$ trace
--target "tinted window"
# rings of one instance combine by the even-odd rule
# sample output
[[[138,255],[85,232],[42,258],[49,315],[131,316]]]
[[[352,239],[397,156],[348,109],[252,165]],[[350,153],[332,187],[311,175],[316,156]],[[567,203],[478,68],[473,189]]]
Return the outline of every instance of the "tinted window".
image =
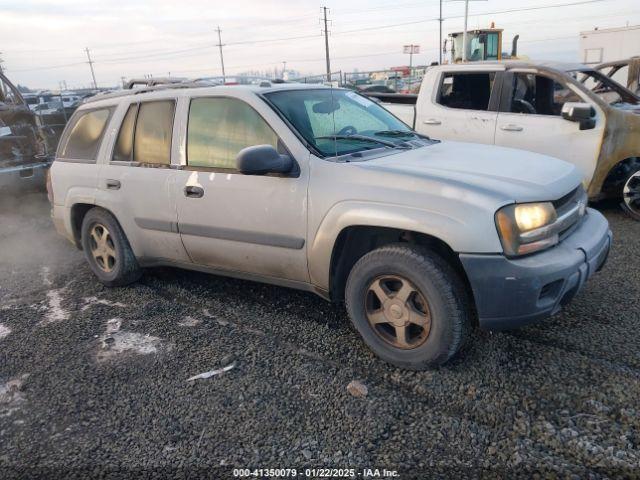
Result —
[[[495,76],[495,72],[483,72],[481,73],[446,73],[443,78],[440,91],[438,103],[444,106],[451,108],[475,110],[488,110],[489,103],[494,82]]]
[[[239,151],[247,147],[267,144],[278,148],[278,137],[257,112],[251,107],[240,100],[229,98],[200,98],[191,100],[189,115],[187,142],[187,163],[191,166],[226,168],[231,169],[235,168],[235,160]]]
[[[82,114],[75,122],[69,134],[68,139],[60,155],[61,158],[89,160],[95,160],[106,125],[111,113],[111,109],[103,109],[86,112]]]
[[[113,153],[113,161],[132,161],[133,149],[133,140],[135,120],[138,108],[138,104],[131,104],[123,120],[122,124]]]
[[[519,113],[545,115],[560,115],[564,102],[582,102],[581,98],[566,86],[558,83],[547,77],[530,73],[515,73],[513,77],[513,88],[510,111],[513,113]]]
[[[155,101],[140,104],[139,111],[134,136],[134,141],[133,158],[135,162],[151,164],[157,164],[170,165],[171,143],[175,104],[175,101]]]

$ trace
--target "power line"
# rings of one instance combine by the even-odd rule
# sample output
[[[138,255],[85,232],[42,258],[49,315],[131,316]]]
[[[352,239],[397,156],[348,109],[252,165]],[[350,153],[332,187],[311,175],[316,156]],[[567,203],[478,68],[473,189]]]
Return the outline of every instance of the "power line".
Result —
[[[581,1],[559,4],[554,4],[541,6],[516,8],[512,9],[473,13],[473,16],[497,15],[498,14],[511,13],[564,7],[598,3],[611,0],[581,0]],[[431,22],[434,21],[440,21],[440,17],[434,17],[425,19],[391,24],[386,24],[342,31],[335,32],[334,35],[341,35],[371,30],[393,28],[401,26],[411,25]],[[464,18],[464,15],[456,15],[441,18],[445,20]]]
[[[92,60],[90,66],[93,71],[93,63],[111,63],[116,64],[147,59],[153,61],[178,55],[184,56],[183,53],[205,51],[215,47],[222,43],[220,37],[218,45],[209,43],[183,49],[168,51],[156,51],[157,53],[142,52],[138,55],[112,58]],[[530,7],[525,7],[477,13],[474,17],[486,15],[491,15],[565,7],[597,3],[609,0],[584,0],[578,1]],[[352,33],[371,31],[375,31],[385,28],[430,22],[450,19],[463,18],[461,14],[455,16],[432,18],[392,24],[374,26],[333,33],[337,35],[346,35]],[[225,43],[224,46],[263,44],[285,41],[318,38],[318,34],[313,35],[307,35],[239,41]],[[71,67],[81,65],[88,62],[71,62],[63,64],[13,70],[15,72],[27,72]],[[328,44],[328,27],[329,19],[323,31],[325,38],[325,55],[327,58]],[[600,18],[609,18],[605,16]]]

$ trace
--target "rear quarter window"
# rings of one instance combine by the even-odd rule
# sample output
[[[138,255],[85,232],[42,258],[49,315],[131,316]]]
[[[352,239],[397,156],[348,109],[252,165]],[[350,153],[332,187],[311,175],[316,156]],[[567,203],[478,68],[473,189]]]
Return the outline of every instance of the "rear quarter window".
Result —
[[[98,151],[108,122],[114,108],[99,109],[86,111],[81,112],[71,124],[69,132],[66,136],[58,155],[59,158],[80,160],[87,161],[96,161]]]

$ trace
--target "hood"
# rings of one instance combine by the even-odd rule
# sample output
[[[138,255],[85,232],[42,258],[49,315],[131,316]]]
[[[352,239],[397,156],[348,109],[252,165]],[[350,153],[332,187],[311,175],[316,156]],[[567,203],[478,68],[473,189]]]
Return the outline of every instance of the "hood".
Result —
[[[458,187],[475,189],[478,193],[500,199],[505,202],[518,202],[549,201],[559,199],[577,187],[581,181],[581,176],[575,166],[559,159],[527,151],[489,145],[445,141],[425,147],[385,156],[363,162],[361,167],[414,178],[423,178],[454,185]]]

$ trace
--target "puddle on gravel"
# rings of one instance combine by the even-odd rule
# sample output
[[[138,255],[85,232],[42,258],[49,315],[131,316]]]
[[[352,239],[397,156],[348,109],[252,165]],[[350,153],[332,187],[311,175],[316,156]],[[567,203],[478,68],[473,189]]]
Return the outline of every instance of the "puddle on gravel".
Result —
[[[98,305],[110,306],[111,307],[126,308],[128,305],[118,302],[114,302],[96,297],[95,295],[91,297],[87,297],[83,298],[84,305],[81,307],[81,311],[85,311],[93,306]]]
[[[11,333],[11,329],[5,325],[4,324],[0,324],[0,340],[6,337]]]
[[[63,294],[66,290],[66,286],[62,288],[48,290],[46,294],[47,298],[47,310],[44,318],[41,323],[42,324],[54,323],[66,320],[70,317],[70,313],[62,307]],[[50,277],[50,268],[46,266],[41,269],[43,284],[47,287],[51,287],[53,283]]]
[[[66,290],[66,288],[49,290],[47,293],[47,312],[42,322],[40,322],[45,324],[59,322],[69,319],[70,313],[62,307],[63,294]]]
[[[185,316],[179,323],[178,321],[178,326],[185,327],[194,327],[202,323],[201,319],[194,318],[190,316]]]
[[[96,355],[96,361],[101,362],[117,359],[118,356],[129,354],[144,355],[154,354],[171,349],[171,345],[164,345],[159,337],[133,332],[121,330],[122,319],[115,318],[107,321],[105,333],[99,337],[100,345],[99,350]]]
[[[15,411],[19,410],[21,406],[25,401],[25,398],[22,392],[24,381],[28,378],[29,374],[24,374],[9,380],[5,383],[0,383],[0,417],[8,416],[12,415]]]

